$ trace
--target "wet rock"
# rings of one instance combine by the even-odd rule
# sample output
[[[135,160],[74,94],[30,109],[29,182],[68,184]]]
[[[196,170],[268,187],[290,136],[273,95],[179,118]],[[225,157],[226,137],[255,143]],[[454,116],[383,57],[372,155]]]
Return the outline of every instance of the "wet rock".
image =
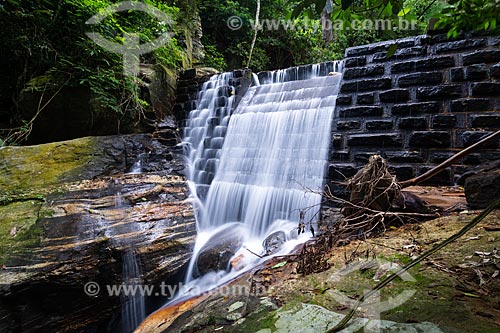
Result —
[[[408,118],[401,118],[399,124],[399,128],[402,129],[425,129],[427,126],[427,119],[423,117],[410,117]]]
[[[352,68],[348,68],[344,71],[343,78],[346,79],[351,79],[363,77],[375,76],[380,75],[384,73],[384,66],[382,65],[375,65],[377,66],[360,67]]]
[[[274,315],[275,320],[273,332],[293,332],[299,327],[301,332],[305,333],[309,332],[313,333],[324,332],[334,327],[345,315],[330,311],[320,306],[310,304],[300,303],[288,309],[280,308]],[[436,325],[428,322],[410,324],[399,323],[385,320],[369,320],[365,318],[356,318],[341,332],[348,333],[362,331],[370,331],[379,329],[384,332],[400,332],[431,333],[442,333],[441,329]],[[265,329],[257,332],[259,333],[266,332]]]
[[[420,100],[432,100],[453,99],[463,97],[463,87],[459,85],[438,85],[440,86],[422,87],[417,88],[416,97]]]
[[[390,147],[400,147],[402,144],[402,139],[400,134],[394,133],[382,134],[364,134],[350,135],[348,139],[348,145],[350,146],[381,147],[379,146]]]
[[[393,115],[411,115],[419,113],[438,113],[442,107],[439,103],[435,102],[426,102],[424,103],[411,103],[394,105],[391,110]]]
[[[337,130],[350,130],[357,129],[361,128],[361,122],[357,121],[338,121],[337,124]]]
[[[456,124],[457,120],[457,119],[456,115],[435,115],[432,119],[432,127],[437,129],[446,128],[454,128]]]
[[[336,105],[350,105],[352,102],[352,96],[350,95],[339,95],[336,100]]]
[[[374,93],[368,93],[364,94],[361,94],[357,95],[357,103],[360,104],[367,104],[365,105],[373,104],[374,102]],[[337,104],[338,102],[338,97],[337,99]]]
[[[383,108],[379,106],[359,106],[357,107],[352,107],[344,109],[340,111],[340,118],[353,117],[370,117],[381,116],[383,113]]]
[[[378,78],[376,79],[367,79],[356,81],[350,81],[342,84],[340,91],[342,93],[354,93],[360,91],[370,91],[388,89],[391,87],[391,82],[392,82],[390,78]]]
[[[495,49],[491,50],[483,50],[477,51],[467,54],[463,56],[463,61],[464,65],[469,65],[479,63],[495,63],[499,61],[500,61],[500,50],[496,50]]]
[[[175,147],[164,145],[149,134],[137,135],[85,138],[36,146],[0,148],[0,202],[0,266],[5,265],[5,269],[0,270],[0,304],[0,332],[62,332],[69,328],[73,331],[105,331],[113,316],[120,312],[120,297],[109,297],[105,291],[106,285],[116,285],[122,283],[123,255],[124,249],[133,248],[143,273],[143,284],[158,285],[163,281],[174,283],[190,258],[196,230],[191,205],[187,201],[188,191],[186,179],[182,176],[183,162]],[[100,284],[101,291],[95,298],[85,294],[84,285],[91,281]],[[127,174],[134,162],[146,151],[148,156],[142,160],[142,174]],[[14,227],[17,231],[14,237],[9,234]]]
[[[390,103],[405,102],[409,100],[410,99],[410,95],[408,90],[406,89],[392,89],[379,93],[379,96],[380,102],[385,103]]]
[[[495,200],[500,197],[500,160],[497,161],[482,167],[481,170],[466,178],[465,183],[465,193],[468,205],[473,209],[481,209],[485,208]]]
[[[476,98],[474,99],[460,99],[452,101],[450,105],[451,111],[452,113],[459,112],[469,112],[486,111],[490,109],[490,99],[485,99]]]
[[[427,206],[426,202],[421,198],[415,194],[407,191],[401,191],[402,195],[397,198],[392,204],[392,209],[396,211],[402,211],[408,213],[413,213],[428,214],[431,212]]]
[[[366,57],[364,56],[360,56],[362,57],[356,57],[350,58],[345,60],[345,65],[343,65],[347,68],[353,67],[364,66],[366,65]]]
[[[450,134],[444,131],[436,131],[432,132],[424,131],[414,131],[410,138],[409,145],[412,147],[449,147],[451,143]]]
[[[378,131],[391,130],[393,127],[393,122],[389,120],[390,121],[382,120],[376,120],[372,121],[367,121],[365,125],[367,130],[372,131]]]
[[[200,275],[203,275],[211,271],[227,270],[229,267],[229,262],[243,243],[242,228],[234,227],[228,227],[214,234],[201,249],[196,262],[196,266]]]
[[[478,83],[473,83],[471,86],[471,92],[472,96],[498,96],[499,93],[500,95],[500,83],[496,82],[482,82]]]
[[[266,255],[270,255],[276,253],[282,246],[285,242],[286,240],[286,236],[284,232],[282,231],[277,231],[270,234],[270,235],[266,237],[262,244],[265,250]]]
[[[416,73],[399,76],[398,83],[400,87],[418,86],[422,85],[433,84],[441,84],[443,77],[441,72],[423,72],[419,73]]]

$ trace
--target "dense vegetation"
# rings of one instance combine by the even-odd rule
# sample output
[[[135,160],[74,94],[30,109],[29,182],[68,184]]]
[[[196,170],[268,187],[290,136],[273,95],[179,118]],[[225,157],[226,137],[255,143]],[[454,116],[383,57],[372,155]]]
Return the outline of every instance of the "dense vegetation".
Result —
[[[9,86],[2,89],[3,100],[13,100],[12,110],[13,123],[19,127],[3,132],[3,138],[10,143],[22,142],[30,132],[32,124],[31,119],[21,119],[16,109],[20,92],[24,89],[35,90],[50,96],[56,94],[61,87],[80,86],[89,88],[92,93],[93,111],[98,112],[115,112],[126,115],[132,119],[140,118],[143,110],[149,106],[146,100],[140,94],[140,78],[123,76],[123,64],[121,55],[105,50],[94,43],[85,33],[93,29],[104,37],[115,42],[122,42],[124,32],[139,33],[141,44],[153,40],[167,30],[173,29],[177,36],[184,37],[181,30],[175,30],[183,27],[182,22],[186,18],[177,6],[156,0],[143,1],[158,8],[175,20],[177,24],[172,27],[165,26],[147,14],[139,11],[123,12],[111,15],[97,26],[90,26],[84,23],[95,14],[117,1],[103,0],[36,0],[9,0],[0,5],[0,19],[2,30],[0,54],[5,70]],[[147,63],[157,63],[170,68],[178,68],[190,65],[185,53],[178,44],[176,38],[172,38],[166,45],[142,57],[141,61]]]
[[[121,55],[104,50],[86,36],[84,32],[95,31],[113,42],[121,43],[125,32],[138,32],[142,43],[151,41],[166,31],[173,31],[174,37],[166,45],[149,54],[141,56],[141,62],[160,65],[173,70],[191,66],[193,61],[187,40],[191,39],[197,17],[193,9],[198,8],[203,30],[202,42],[205,48],[205,59],[200,65],[211,66],[221,70],[246,67],[255,30],[257,3],[260,3],[259,20],[261,24],[249,64],[250,68],[257,71],[342,58],[345,48],[362,44],[423,33],[432,17],[437,22],[434,27],[448,31],[450,38],[471,30],[499,32],[496,21],[500,16],[500,8],[497,0],[242,0],[143,0],[168,14],[175,21],[170,28],[147,14],[136,11],[118,13],[110,16],[97,26],[89,26],[84,23],[100,10],[120,1],[112,0],[6,0],[0,3],[0,21],[3,30],[0,39],[0,59],[5,76],[0,87],[0,99],[4,109],[0,111],[0,128],[9,128],[0,132],[0,143],[21,143],[29,134],[33,123],[32,119],[25,119],[19,114],[17,102],[22,89],[29,89],[53,96],[65,86],[84,87],[91,90],[93,109],[97,112],[114,112],[138,120],[150,106],[140,89],[142,83],[139,77],[123,76]],[[372,27],[368,29],[349,29],[349,23],[367,19],[387,19],[395,25],[402,19],[415,22],[413,29],[387,29]],[[227,25],[234,16],[242,23],[237,30]],[[320,23],[330,19],[335,25],[331,28]],[[37,114],[43,111],[44,105],[40,104]]]
[[[429,0],[420,1],[414,0],[404,1],[349,1],[348,7],[334,1],[327,15],[333,27],[330,38],[326,38],[323,26],[327,27],[330,23],[322,24],[321,19],[327,0],[281,0],[275,1],[261,0],[260,20],[262,28],[259,32],[250,67],[255,70],[273,69],[342,58],[345,48],[368,43],[406,36],[416,35],[424,32],[428,20],[433,11],[442,5],[441,1]],[[245,66],[253,33],[255,18],[256,0],[233,1],[229,0],[219,0],[217,1],[199,1],[204,34],[203,43],[207,49],[208,58],[206,63],[224,69]],[[398,20],[403,16],[409,20],[416,20],[415,30],[403,30],[399,31],[368,29],[349,30],[345,28],[350,21],[376,18]],[[242,29],[231,30],[225,23],[235,16],[242,19]],[[270,20],[274,20],[275,26],[270,30]],[[333,26],[338,21],[344,22],[341,26]],[[374,3],[367,8],[367,3]]]
[[[500,18],[500,7],[497,0],[310,0],[262,0],[260,14],[261,27],[249,67],[255,70],[274,69],[303,64],[342,58],[346,48],[369,43],[425,33],[430,21],[438,23],[433,27],[449,31],[449,37],[457,37],[460,32],[488,30],[492,32],[499,32],[495,21]],[[225,69],[245,66],[255,25],[256,0],[235,1],[227,0],[204,1],[198,0],[205,35],[203,41],[207,49],[207,63],[220,69]],[[367,20],[387,20],[395,29],[359,24]],[[225,23],[235,16],[241,19],[242,27],[237,30],[231,30]],[[413,24],[406,29],[400,24],[402,19]],[[269,20],[274,20],[274,27],[269,30]],[[328,24],[323,23],[325,18],[329,19]],[[358,26],[351,24],[358,22]]]

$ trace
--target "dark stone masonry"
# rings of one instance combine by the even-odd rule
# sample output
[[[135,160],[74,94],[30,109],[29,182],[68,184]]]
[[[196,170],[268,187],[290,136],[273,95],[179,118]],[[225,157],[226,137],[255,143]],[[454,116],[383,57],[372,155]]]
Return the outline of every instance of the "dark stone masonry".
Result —
[[[465,147],[469,146],[494,131],[500,129],[500,59],[499,38],[482,36],[450,41],[443,35],[430,36],[424,35],[415,37],[361,46],[347,49],[342,84],[337,102],[333,130],[329,176],[330,180],[341,180],[352,175],[366,163],[367,157],[378,152],[387,159],[399,180],[408,179],[423,173]],[[475,165],[500,158],[499,143],[495,142],[479,152],[466,157],[457,164],[431,179],[427,184],[440,185],[450,185]],[[397,44],[397,52],[391,57],[387,58],[387,50],[391,44]]]
[[[444,35],[422,36],[408,38],[354,47],[346,50],[342,81],[336,103],[328,177],[332,181],[341,181],[354,175],[367,161],[370,155],[378,153],[385,157],[399,181],[418,176],[462,149],[471,145],[500,128],[500,37],[481,36],[449,41]],[[442,172],[425,183],[432,185],[452,185],[474,166],[500,158],[499,141],[486,146],[480,151],[465,157],[455,165]],[[195,69],[184,72],[179,79],[177,103],[173,109],[177,120],[183,120],[196,105],[196,97],[199,86],[211,75],[201,75]],[[235,71],[234,87],[240,96],[245,92],[249,83],[247,71]],[[312,65],[307,65],[288,69],[284,81],[301,79]],[[321,63],[319,75],[326,75],[333,70],[333,63]],[[387,57],[387,51],[392,44],[397,44],[397,50],[392,57]],[[270,72],[263,72],[257,74],[261,81],[269,77]],[[219,103],[224,104],[223,95]]]
[[[173,108],[173,113],[181,129],[184,127],[190,111],[197,108],[198,93],[204,82],[210,79],[211,76],[217,73],[216,71],[203,68],[185,70],[179,76],[177,87],[177,95],[176,102]],[[235,90],[236,98],[233,104],[233,109],[236,107],[248,88],[251,82],[249,78],[251,72],[247,70],[235,70],[233,73],[233,79],[231,79],[229,83]],[[216,102],[217,106],[221,107],[221,108],[226,106],[226,100],[232,91],[230,90],[228,86],[226,90],[222,89],[218,92],[220,96]]]

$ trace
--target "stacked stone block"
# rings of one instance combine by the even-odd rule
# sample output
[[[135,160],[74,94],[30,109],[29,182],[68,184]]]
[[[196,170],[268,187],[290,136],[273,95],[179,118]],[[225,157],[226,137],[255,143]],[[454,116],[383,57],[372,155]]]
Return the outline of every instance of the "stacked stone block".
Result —
[[[332,149],[329,176],[331,180],[341,180],[354,174],[373,153],[380,153],[387,158],[397,176],[401,180],[417,176],[458,151],[476,142],[493,131],[500,129],[500,37],[480,36],[450,41],[443,35],[431,36],[424,35],[416,37],[361,46],[347,49],[343,75],[343,81],[337,101],[336,114],[333,126]],[[473,165],[487,161],[500,158],[499,144],[495,142],[479,152],[465,158],[458,164],[446,170],[427,182],[436,185],[452,185],[459,176]],[[389,58],[387,52],[392,44],[397,44],[397,51]]]

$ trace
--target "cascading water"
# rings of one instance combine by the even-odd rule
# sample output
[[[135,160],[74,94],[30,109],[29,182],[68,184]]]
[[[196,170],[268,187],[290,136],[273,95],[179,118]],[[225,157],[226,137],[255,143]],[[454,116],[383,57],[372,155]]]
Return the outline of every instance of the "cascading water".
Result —
[[[148,154],[149,153],[141,153],[137,158],[137,159],[132,166],[128,174],[141,174],[143,170],[142,169],[144,163],[147,162]]]
[[[129,294],[121,294],[121,333],[128,333],[133,332],[146,316],[145,297],[139,292]],[[122,247],[122,284],[131,288],[142,285],[142,272],[140,266],[140,262],[133,248],[114,234],[106,234],[116,246]],[[110,189],[113,194],[114,206],[118,214],[114,216],[122,222],[114,230],[117,234],[124,233],[129,233],[138,231],[140,227],[134,223],[127,222],[127,218],[124,213],[124,209],[127,205],[123,198],[122,189],[122,185],[118,179],[114,179],[110,184]],[[142,161],[148,155],[142,154],[138,157],[137,161]],[[135,169],[132,174],[139,174],[142,170]],[[136,162],[133,168],[140,167],[141,163]]]
[[[122,302],[121,311],[121,315],[122,333],[128,333],[134,331],[146,316],[144,295],[136,293],[133,295],[122,295],[121,304]],[[133,249],[125,249],[122,258],[123,262],[122,266],[123,270],[122,275],[123,284],[127,286],[139,286],[143,283],[141,278],[142,274],[137,258]]]
[[[229,279],[231,275],[224,270],[202,274],[196,266],[200,252],[227,237],[222,243],[237,247],[233,257],[242,256],[247,267],[258,260],[250,252],[264,254],[266,250],[263,241],[272,234],[280,232],[288,241],[280,253],[288,251],[298,243],[306,240],[309,236],[296,234],[299,221],[314,223],[320,208],[321,195],[328,158],[331,124],[340,77],[337,72],[341,71],[341,63],[330,63],[329,67],[324,64],[267,73],[252,81],[262,84],[250,87],[231,116],[231,108],[224,105],[226,113],[217,112],[217,92],[227,86],[230,74],[222,74],[215,76],[203,86],[198,98],[198,108],[190,113],[184,141],[188,146],[189,179],[199,210],[197,217],[198,236],[186,280],[187,290],[195,285],[201,290],[206,290]],[[196,192],[201,186],[209,192],[202,197]],[[199,274],[204,276],[193,281]],[[218,119],[219,126],[212,118]]]
[[[219,151],[222,146],[226,132],[235,95],[234,89],[230,84],[233,79],[233,73],[224,73],[213,76],[209,81],[205,82],[200,90],[196,103],[197,107],[189,113],[188,125],[184,130],[183,143],[186,147],[188,164],[187,176],[191,192],[198,200],[202,199],[208,188],[215,174],[217,167],[219,155]]]

